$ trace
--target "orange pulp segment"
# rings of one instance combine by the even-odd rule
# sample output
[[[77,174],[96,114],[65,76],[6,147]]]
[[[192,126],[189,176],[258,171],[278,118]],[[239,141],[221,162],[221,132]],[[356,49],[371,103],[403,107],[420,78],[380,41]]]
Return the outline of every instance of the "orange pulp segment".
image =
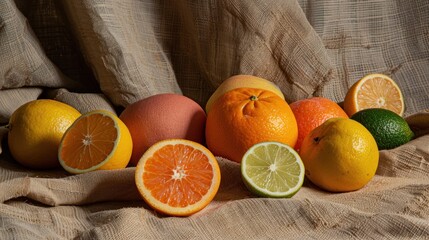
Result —
[[[382,108],[390,110],[402,116],[404,112],[404,103],[403,96],[399,87],[391,78],[383,74],[368,74],[351,86],[346,95],[344,102],[344,109],[349,116],[351,116],[355,113],[361,110],[371,108]]]
[[[71,173],[83,173],[99,169],[104,170],[118,169],[125,168],[128,164],[131,156],[132,148],[132,141],[130,133],[124,123],[114,114],[103,110],[99,110],[84,114],[73,123],[65,133],[61,141],[58,154],[60,163],[65,170]]]
[[[135,181],[138,189],[141,195],[147,204],[157,211],[172,216],[188,216],[201,210],[209,204],[217,193],[220,183],[220,170],[216,159],[212,153],[201,144],[189,140],[179,139],[167,139],[156,143],[147,150],[143,155],[136,166]]]

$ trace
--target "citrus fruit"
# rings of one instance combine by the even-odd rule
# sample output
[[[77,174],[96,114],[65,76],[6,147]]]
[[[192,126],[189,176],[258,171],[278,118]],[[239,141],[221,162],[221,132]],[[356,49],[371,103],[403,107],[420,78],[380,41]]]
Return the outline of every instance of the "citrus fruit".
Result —
[[[207,117],[206,130],[206,142],[208,147],[216,156],[220,156],[237,162],[241,162],[243,155],[250,147],[259,142],[266,141],[275,141],[284,143],[293,147],[296,142],[298,134],[297,124],[294,116],[287,102],[271,91],[261,89],[249,88],[236,88],[226,93],[219,98],[213,106]]]
[[[385,75],[381,74],[369,74],[360,79],[349,88],[344,100],[344,111],[350,116],[361,110],[369,108],[381,108],[388,109],[402,116],[404,112],[404,105],[403,96],[399,87],[392,79]]]
[[[219,188],[221,175],[219,166],[216,159],[208,149],[199,143],[183,139],[168,139],[157,142],[144,153],[137,165],[135,175],[135,181],[139,192],[147,204],[157,211],[172,216],[189,216],[205,208],[212,200],[216,194]]]
[[[283,94],[279,88],[276,84],[266,79],[250,75],[235,75],[230,77],[221,83],[216,89],[207,102],[205,109],[207,114],[211,110],[212,106],[217,99],[222,95],[227,92],[236,88],[245,88],[243,87],[263,89],[274,92],[277,95],[283,99],[285,99]]]
[[[354,120],[346,118],[330,118],[321,125],[313,130],[310,134],[306,136],[301,146],[300,155],[306,170],[306,177],[313,183],[323,189],[334,192],[344,192],[357,190],[365,186],[374,176],[378,166],[379,154],[376,142],[370,132],[361,124]]]
[[[57,156],[59,144],[64,133],[71,124],[81,115],[80,112],[71,106],[55,100],[45,99],[38,99],[26,103],[22,105],[14,111],[9,121],[8,143],[11,154],[15,160],[24,166],[36,169],[47,169],[60,167]]]
[[[62,167],[67,171],[71,173],[76,174],[97,170],[108,170],[125,168],[129,163],[132,151],[132,138],[126,126],[114,113],[104,110],[96,110],[84,114],[75,121],[68,129],[65,133],[61,141],[58,153],[59,161]]]
[[[175,138],[191,140],[203,144],[204,142],[204,133],[206,118],[206,114],[200,105],[193,100],[185,96],[177,94],[166,93],[154,95],[136,102],[126,107],[119,117],[127,126],[131,134],[133,141],[133,151],[130,163],[135,166],[142,155],[151,145],[161,140]]]
[[[303,140],[312,130],[320,125],[328,119],[335,117],[339,117],[348,118],[348,116],[342,108],[335,102],[327,98],[321,97],[311,97],[313,98],[304,99],[296,101],[290,104],[292,110],[296,119],[298,127],[298,137],[295,149],[299,151]]]
[[[266,197],[280,198],[283,197],[291,197],[297,193],[303,184],[305,173],[304,166],[300,157],[296,151],[291,147],[289,145],[277,142],[261,142],[254,145],[245,153],[241,162],[241,174],[246,187],[253,193],[259,196]]]
[[[356,120],[368,129],[371,133],[375,139],[380,150],[389,149],[395,148],[410,141],[414,135],[407,122],[400,116],[394,112],[386,109],[375,108],[371,109],[365,109],[358,112],[351,116],[351,119]]]

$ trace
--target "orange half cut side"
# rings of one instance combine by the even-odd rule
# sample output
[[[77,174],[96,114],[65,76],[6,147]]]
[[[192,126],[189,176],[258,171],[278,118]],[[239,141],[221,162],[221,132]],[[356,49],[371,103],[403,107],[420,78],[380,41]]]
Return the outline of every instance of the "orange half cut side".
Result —
[[[141,195],[147,204],[157,211],[172,216],[189,216],[201,210],[209,204],[215,196],[219,188],[221,176],[219,166],[216,159],[212,153],[202,145],[192,141],[181,139],[167,139],[159,142],[150,147],[143,155],[136,166],[135,181],[138,189]]]
[[[130,159],[132,150],[132,141],[130,133],[124,123],[115,115],[107,111],[100,110],[87,113],[83,115],[75,121],[65,133],[61,141],[58,155],[60,163],[65,170],[71,173],[82,173],[100,169],[101,170],[121,169],[126,167]]]
[[[402,116],[404,112],[405,107],[402,93],[398,85],[389,77],[383,74],[368,74],[357,82],[349,89],[344,101],[344,108],[348,115],[350,116],[359,111],[370,108],[382,108],[390,110]]]

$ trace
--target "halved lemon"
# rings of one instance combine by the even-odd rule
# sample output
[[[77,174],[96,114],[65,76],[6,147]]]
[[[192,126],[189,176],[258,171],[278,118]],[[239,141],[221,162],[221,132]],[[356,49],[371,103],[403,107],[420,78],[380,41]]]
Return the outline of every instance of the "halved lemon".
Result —
[[[113,113],[103,110],[97,110],[82,115],[67,129],[60,143],[58,156],[61,166],[68,172],[76,174],[97,170],[108,170],[125,168],[128,164],[130,160],[132,151],[132,141],[130,133],[125,124]]]
[[[345,96],[344,103],[344,109],[349,116],[351,116],[355,113],[361,110],[371,108],[382,108],[390,110],[402,116],[404,112],[405,107],[402,93],[398,85],[389,77],[383,74],[370,74],[365,76],[352,85]]]
[[[291,147],[289,145],[277,142],[260,142],[250,147],[243,157],[241,164],[241,174],[246,187],[253,193],[259,196],[277,198],[290,198],[298,192],[303,183],[305,175],[305,170],[303,162],[297,152]]]
[[[155,210],[164,214],[174,216],[189,216],[205,208],[212,200],[215,196],[219,188],[221,175],[219,166],[217,161],[213,154],[205,147],[199,143],[183,139],[167,139],[156,143],[147,150],[140,159],[136,167],[135,178],[136,185],[145,202]]]

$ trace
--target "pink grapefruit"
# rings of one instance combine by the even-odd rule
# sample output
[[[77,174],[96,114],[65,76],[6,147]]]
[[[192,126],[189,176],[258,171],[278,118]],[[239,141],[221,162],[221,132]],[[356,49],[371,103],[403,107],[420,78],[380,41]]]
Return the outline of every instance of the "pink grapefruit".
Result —
[[[176,139],[185,139],[204,144],[204,134],[206,115],[201,106],[193,100],[183,95],[168,93],[154,95],[138,101],[126,107],[119,117],[129,129],[133,142],[133,150],[130,162],[130,165],[136,165],[143,154],[148,148],[157,142],[162,140],[175,138]]]

